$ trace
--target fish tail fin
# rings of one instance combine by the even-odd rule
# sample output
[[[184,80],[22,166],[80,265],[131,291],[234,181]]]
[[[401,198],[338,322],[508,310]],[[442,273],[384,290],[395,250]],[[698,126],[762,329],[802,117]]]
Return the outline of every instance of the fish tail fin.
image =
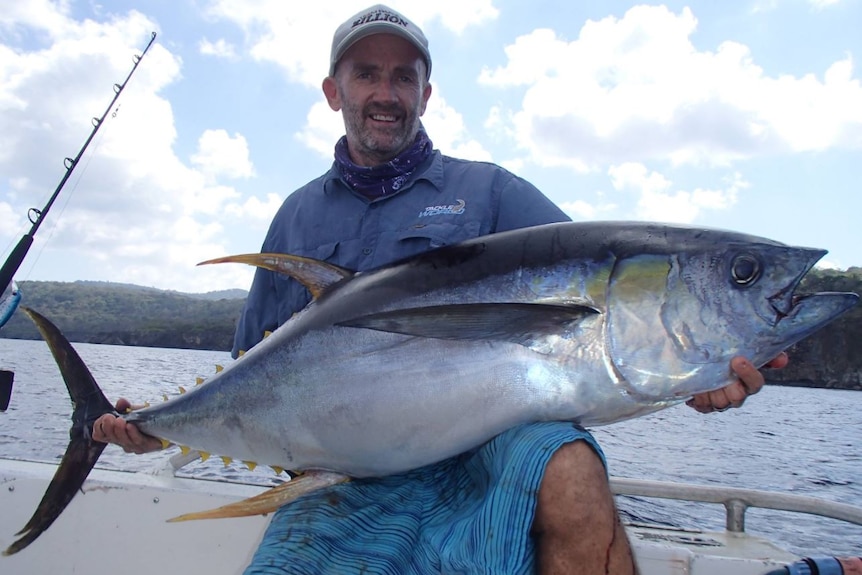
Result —
[[[86,365],[59,329],[48,320],[30,308],[22,307],[22,311],[33,320],[49,347],[59,367],[74,407],[70,440],[59,467],[32,517],[21,531],[15,535],[24,535],[3,551],[3,555],[11,555],[23,549],[38,538],[59,516],[80,489],[107,444],[94,441],[91,436],[91,425],[101,414],[114,412],[114,408],[99,388]]]
[[[25,526],[15,535],[23,535],[1,553],[5,556],[12,555],[22,550],[35,540],[56,520],[78,491],[106,445],[82,438],[73,438],[69,444],[60,465],[36,510]]]

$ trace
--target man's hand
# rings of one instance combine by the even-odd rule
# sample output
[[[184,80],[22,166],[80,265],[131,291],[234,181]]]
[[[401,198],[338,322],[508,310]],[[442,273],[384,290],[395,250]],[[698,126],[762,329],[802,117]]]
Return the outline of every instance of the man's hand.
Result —
[[[747,397],[760,391],[765,381],[763,375],[750,361],[743,357],[736,357],[731,360],[731,368],[738,377],[737,381],[721,389],[695,395],[685,403],[701,413],[709,413],[717,411],[724,411],[730,407],[741,407]],[[764,367],[777,368],[782,368],[786,366],[789,360],[786,353],[782,352]]]
[[[141,433],[134,424],[128,423],[122,418],[109,414],[104,414],[96,420],[93,426],[93,439],[100,442],[117,444],[127,452],[140,454],[155,451],[162,449],[162,442],[158,439]],[[121,398],[116,405],[116,410],[120,413],[124,413],[134,407],[126,400]]]

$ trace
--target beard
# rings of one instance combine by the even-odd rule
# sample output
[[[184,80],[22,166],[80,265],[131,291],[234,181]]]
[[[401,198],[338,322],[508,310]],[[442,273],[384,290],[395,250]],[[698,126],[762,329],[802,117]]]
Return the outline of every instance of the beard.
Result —
[[[418,109],[409,110],[397,105],[370,104],[365,106],[344,106],[342,111],[348,138],[349,150],[354,162],[362,164],[378,165],[389,161],[412,144],[420,126]],[[372,115],[394,116],[398,120],[389,123],[371,120]]]

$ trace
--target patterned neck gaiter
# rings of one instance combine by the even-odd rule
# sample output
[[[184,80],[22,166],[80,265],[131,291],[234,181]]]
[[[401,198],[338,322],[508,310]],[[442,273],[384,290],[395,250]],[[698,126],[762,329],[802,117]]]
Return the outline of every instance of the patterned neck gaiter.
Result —
[[[420,128],[412,145],[391,160],[381,165],[371,167],[359,166],[351,161],[348,150],[346,136],[342,137],[335,146],[335,160],[340,170],[343,179],[353,190],[372,200],[397,192],[406,183],[416,167],[429,157],[433,150],[433,144],[424,130]]]

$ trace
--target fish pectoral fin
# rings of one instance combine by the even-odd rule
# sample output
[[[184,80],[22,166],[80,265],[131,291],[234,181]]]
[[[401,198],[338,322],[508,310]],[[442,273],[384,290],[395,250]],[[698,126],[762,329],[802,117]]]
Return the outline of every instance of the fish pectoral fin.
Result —
[[[343,280],[353,277],[354,271],[322,261],[311,258],[287,254],[269,253],[257,253],[229,256],[213,259],[198,263],[197,265],[204,265],[220,263],[243,263],[259,267],[289,276],[298,281],[311,292],[312,296],[316,299],[331,286]]]
[[[372,314],[338,323],[342,326],[362,328],[429,338],[460,340],[500,340],[526,345],[538,337],[560,331],[564,326],[600,312],[590,306],[525,303],[479,303],[475,304],[457,304],[404,309]]]
[[[178,522],[191,520],[249,516],[260,515],[273,512],[283,505],[311,492],[322,488],[349,481],[350,477],[345,475],[326,471],[309,471],[282,484],[250,498],[214,509],[186,514],[169,519],[168,522]]]

